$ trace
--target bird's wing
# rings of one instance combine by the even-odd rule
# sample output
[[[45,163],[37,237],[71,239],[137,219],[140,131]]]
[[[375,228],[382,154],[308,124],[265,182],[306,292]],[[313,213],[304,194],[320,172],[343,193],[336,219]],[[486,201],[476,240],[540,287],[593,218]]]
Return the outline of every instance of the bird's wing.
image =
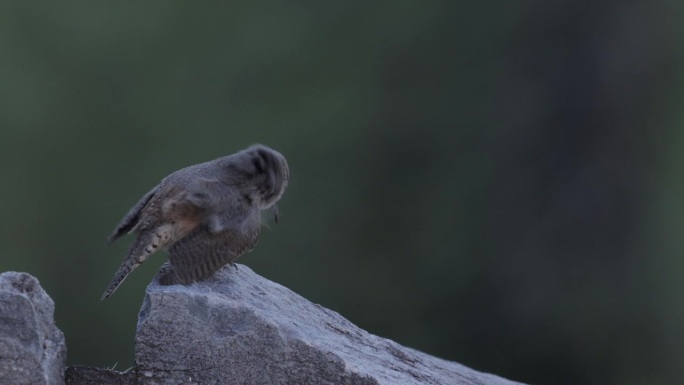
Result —
[[[260,230],[260,217],[258,208],[243,195],[237,187],[225,184],[216,179],[198,178],[188,185],[177,206],[199,209],[201,221],[191,232],[171,245],[168,250],[172,267],[160,280],[161,284],[188,283],[206,278],[218,269],[252,249],[256,244]]]
[[[156,186],[144,195],[129,211],[115,228],[111,235],[107,238],[107,244],[110,244],[114,242],[118,239],[132,230],[140,220],[140,215],[142,211],[156,193],[158,190],[159,186]]]
[[[215,234],[231,230],[241,233],[253,227],[254,223],[260,221],[259,209],[246,195],[242,194],[238,188],[234,186],[227,185],[216,179],[198,178],[187,187],[186,200],[203,211],[204,217],[203,221],[210,233]]]

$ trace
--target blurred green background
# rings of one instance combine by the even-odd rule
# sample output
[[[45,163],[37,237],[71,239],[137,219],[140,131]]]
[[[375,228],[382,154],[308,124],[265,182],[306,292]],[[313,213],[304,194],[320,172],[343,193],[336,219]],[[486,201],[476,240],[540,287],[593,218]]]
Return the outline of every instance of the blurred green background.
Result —
[[[237,151],[257,141],[276,148],[290,160],[291,183],[280,205],[281,222],[264,232],[257,250],[240,260],[258,273],[344,315],[364,329],[431,354],[512,379],[537,384],[673,384],[683,377],[684,337],[684,154],[683,10],[680,3],[663,1],[433,2],[394,0],[371,2],[233,2],[218,4],[187,2],[0,2],[0,271],[26,271],[38,277],[56,303],[56,319],[68,342],[68,363],[125,369],[133,365],[133,337],[144,290],[164,258],[156,256],[135,272],[109,301],[98,300],[125,254],[130,237],[106,249],[105,238],[133,203],[170,171]]]

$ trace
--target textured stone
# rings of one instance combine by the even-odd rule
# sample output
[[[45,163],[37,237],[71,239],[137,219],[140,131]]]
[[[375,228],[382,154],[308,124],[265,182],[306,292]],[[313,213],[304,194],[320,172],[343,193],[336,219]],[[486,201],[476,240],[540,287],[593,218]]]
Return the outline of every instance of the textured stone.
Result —
[[[136,385],[137,380],[135,372],[131,371],[124,372],[120,372],[112,370],[81,366],[69,366],[65,373],[66,381],[66,385]]]
[[[247,267],[240,265],[239,271],[229,268],[222,269],[209,280],[188,285],[159,286],[155,281],[148,286],[139,317],[136,341],[136,367],[139,384],[313,384],[358,385],[385,384],[389,385],[434,384],[449,385],[454,384],[502,385],[515,383],[496,376],[475,371],[457,363],[437,358],[365,332],[335,312],[312,303],[282,286],[260,277]]]
[[[66,356],[66,347],[63,333],[54,324],[54,303],[41,287],[37,279],[27,273],[5,272],[0,275],[0,384],[26,385],[51,385],[64,384],[64,363]]]

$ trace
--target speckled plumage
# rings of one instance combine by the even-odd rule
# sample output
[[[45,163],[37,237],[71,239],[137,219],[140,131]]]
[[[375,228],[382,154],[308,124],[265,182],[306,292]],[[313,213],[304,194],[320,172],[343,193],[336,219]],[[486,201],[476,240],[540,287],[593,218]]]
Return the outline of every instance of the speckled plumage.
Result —
[[[261,226],[260,211],[274,206],[283,194],[289,179],[289,170],[286,160],[280,153],[262,145],[255,145],[237,153],[176,171],[165,178],[142,198],[122,219],[108,239],[109,244],[132,231],[138,235],[130,248],[128,254],[102,297],[107,299],[131,272],[151,255],[164,248],[169,254],[170,268],[159,278],[162,284],[186,284],[207,278],[215,271],[253,249],[257,243]]]

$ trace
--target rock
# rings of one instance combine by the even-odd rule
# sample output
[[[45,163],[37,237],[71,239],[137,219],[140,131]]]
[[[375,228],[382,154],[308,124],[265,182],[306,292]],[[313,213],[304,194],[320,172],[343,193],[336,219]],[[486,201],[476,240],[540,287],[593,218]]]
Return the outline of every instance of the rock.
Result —
[[[27,385],[64,385],[64,363],[66,356],[66,347],[63,333],[56,326],[54,320],[54,303],[41,287],[37,279],[27,273],[5,272],[0,275],[0,384]]]
[[[65,373],[66,381],[66,385],[136,385],[136,373],[132,371],[120,372],[112,370],[81,366],[69,366]]]
[[[139,316],[135,353],[138,384],[297,384],[364,385],[379,384],[502,385],[515,383],[496,376],[475,371],[457,363],[437,358],[365,332],[335,312],[312,303],[282,286],[261,277],[240,264],[239,271],[225,267],[208,280],[188,285],[159,286],[156,282],[149,284]]]

